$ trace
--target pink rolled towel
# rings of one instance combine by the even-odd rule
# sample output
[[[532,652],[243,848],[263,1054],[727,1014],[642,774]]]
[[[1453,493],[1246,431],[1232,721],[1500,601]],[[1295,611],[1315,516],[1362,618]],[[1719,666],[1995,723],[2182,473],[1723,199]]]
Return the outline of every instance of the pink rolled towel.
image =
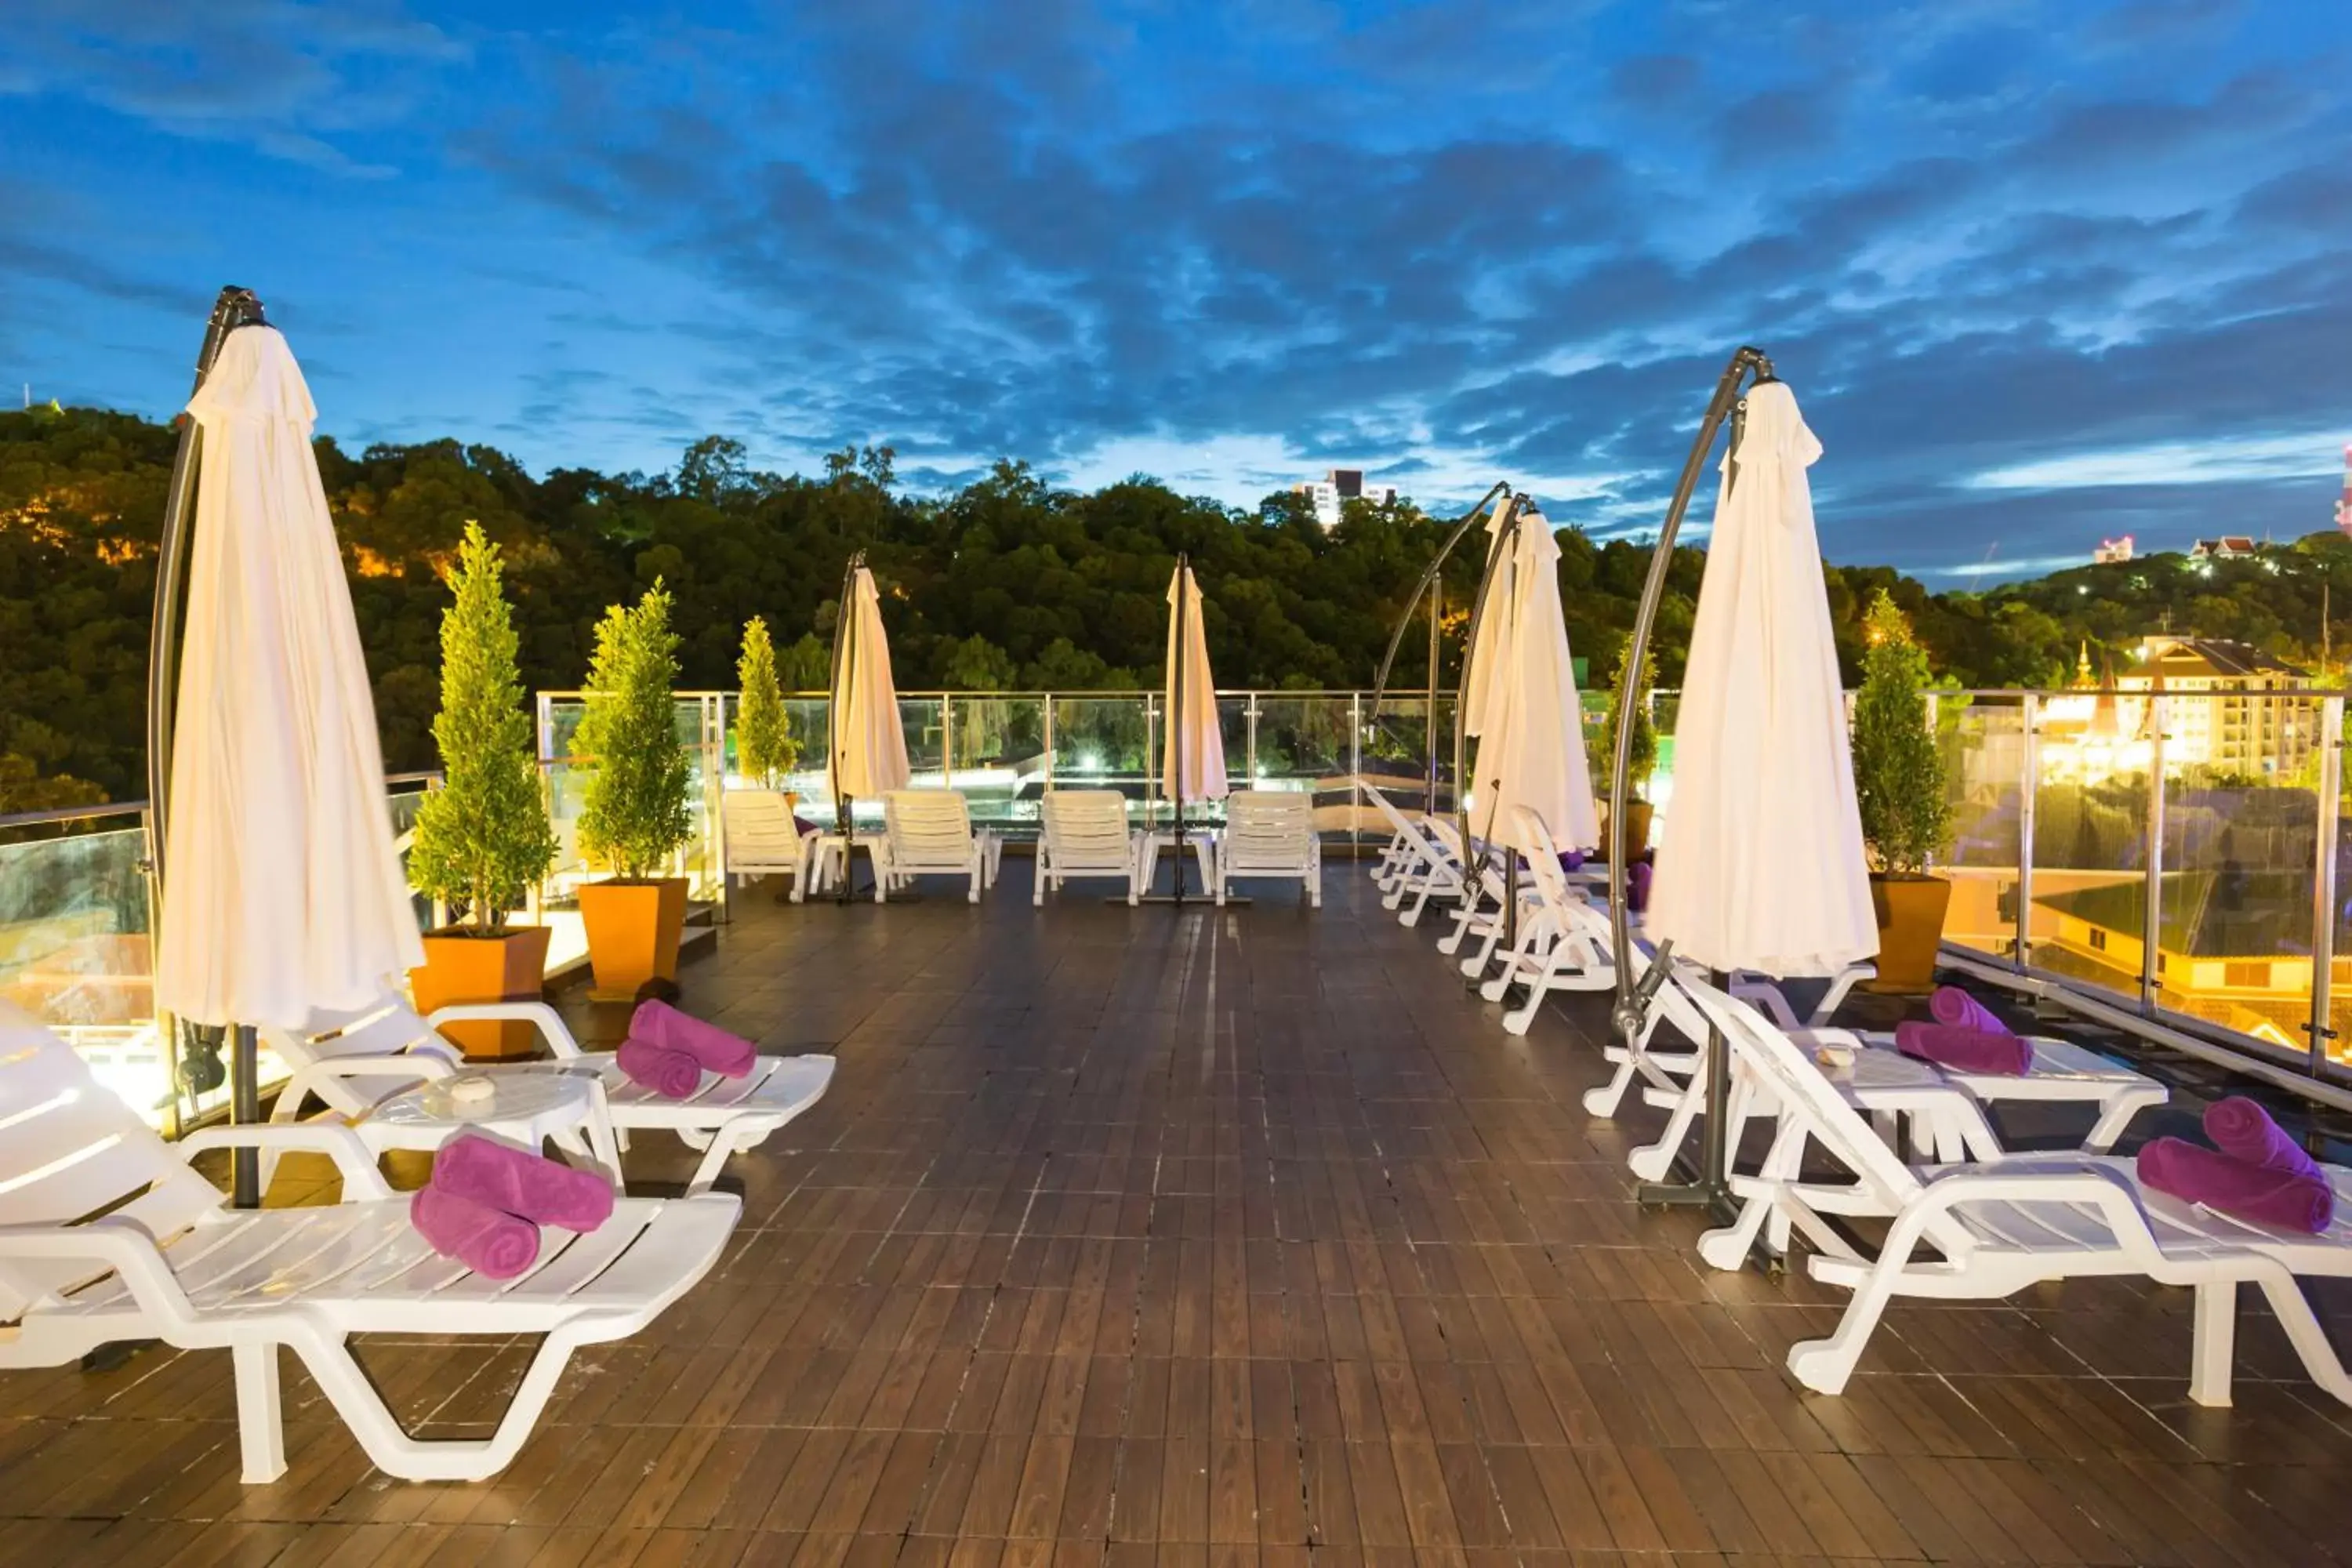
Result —
[[[688,1015],[663,1001],[653,999],[640,1004],[628,1028],[629,1037],[689,1054],[702,1068],[730,1079],[749,1076],[756,1058],[755,1047],[749,1041]]]
[[[1929,1008],[1935,1022],[1941,1025],[1961,1026],[1990,1033],[2007,1035],[2014,1033],[1971,994],[1958,987],[1946,985],[1936,988],[1930,998]]]
[[[492,1279],[509,1279],[527,1272],[537,1260],[541,1246],[540,1228],[531,1222],[483,1203],[429,1184],[414,1194],[411,1204],[412,1224],[439,1256],[456,1258],[480,1275]]]
[[[2333,1220],[2334,1194],[2328,1182],[2320,1176],[2267,1168],[2173,1138],[2159,1138],[2140,1150],[2136,1165],[2140,1178],[2150,1188],[2240,1219],[2281,1229],[2316,1235],[2326,1230]]]
[[[2317,1163],[2280,1128],[2260,1104],[2243,1096],[2231,1096],[2211,1105],[2203,1115],[2204,1131],[2221,1152],[2240,1161],[2270,1170],[2292,1173],[2324,1182],[2326,1178]]]
[[[667,1100],[681,1100],[689,1098],[701,1084],[702,1067],[687,1052],[657,1045],[649,1040],[632,1037],[624,1041],[616,1053],[617,1065],[630,1080]]]
[[[2021,1076],[2031,1069],[2033,1053],[2031,1043],[2005,1031],[1992,1032],[1946,1024],[1907,1020],[1898,1024],[1895,1033],[1896,1048],[1903,1054],[1958,1071],[2008,1076]]]
[[[466,1133],[448,1141],[437,1151],[429,1184],[540,1225],[553,1225],[583,1233],[594,1230],[611,1216],[614,1202],[613,1190],[604,1177],[477,1134]]]

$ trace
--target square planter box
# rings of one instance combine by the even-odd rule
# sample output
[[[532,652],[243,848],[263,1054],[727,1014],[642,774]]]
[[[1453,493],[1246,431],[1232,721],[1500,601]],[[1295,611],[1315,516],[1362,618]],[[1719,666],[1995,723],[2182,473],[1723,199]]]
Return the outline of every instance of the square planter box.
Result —
[[[675,980],[688,889],[687,878],[664,878],[625,881],[617,879],[588,883],[578,889],[593,973],[592,1000],[633,1002],[648,980]]]
[[[551,931],[543,926],[512,927],[491,938],[472,935],[452,927],[425,935],[426,963],[410,972],[415,1004],[421,1014],[459,1004],[541,1000]],[[532,1056],[540,1046],[538,1030],[528,1022],[467,1022],[449,1024],[443,1032],[472,1059],[499,1059]]]

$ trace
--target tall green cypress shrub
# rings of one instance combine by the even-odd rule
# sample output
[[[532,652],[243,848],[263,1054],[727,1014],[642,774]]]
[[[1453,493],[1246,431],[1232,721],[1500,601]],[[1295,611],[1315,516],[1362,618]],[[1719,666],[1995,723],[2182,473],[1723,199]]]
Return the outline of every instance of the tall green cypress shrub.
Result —
[[[598,626],[585,713],[575,735],[574,749],[593,762],[578,826],[583,852],[625,880],[649,878],[689,837],[690,765],[677,736],[673,694],[679,639],[670,627],[671,599],[658,578],[634,607],[611,605]]]
[[[798,761],[798,748],[792,739],[777,669],[775,651],[764,618],[754,616],[745,626],[739,668],[738,760],[742,773],[767,789],[775,790]]]
[[[557,846],[542,797],[517,666],[518,637],[503,595],[500,553],[475,521],[468,521],[450,583],[454,596],[441,624],[441,705],[432,727],[446,778],[442,787],[427,794],[420,804],[409,868],[415,885],[444,903],[478,935],[492,935],[551,865]]]
[[[1926,653],[1916,642],[1908,621],[1885,589],[1874,595],[1865,619],[1864,676],[1853,715],[1852,746],[1857,800],[1865,843],[1880,869],[1892,876],[1916,876],[1948,846],[1952,829],[1952,810],[1947,795],[1943,760],[1928,721],[1925,694],[1932,679]]]

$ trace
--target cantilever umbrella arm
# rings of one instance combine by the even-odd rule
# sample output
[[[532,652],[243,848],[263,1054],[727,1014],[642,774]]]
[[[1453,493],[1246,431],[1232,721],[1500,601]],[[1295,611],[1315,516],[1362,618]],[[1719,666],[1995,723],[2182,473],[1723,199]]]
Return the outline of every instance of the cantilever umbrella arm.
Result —
[[[1648,994],[1636,992],[1626,955],[1631,939],[1627,891],[1625,815],[1628,795],[1633,725],[1624,719],[1641,697],[1638,687],[1658,608],[1672,563],[1675,542],[1705,463],[1722,427],[1739,406],[1751,373],[1759,384],[1775,379],[1771,361],[1759,349],[1743,345],[1733,353],[1718,380],[1676,484],[1654,552],[1635,621],[1621,665],[1612,750],[1608,851],[1612,952],[1617,955],[1612,1023],[1628,1050],[1637,1047]],[[1684,1187],[1644,1187],[1643,1202],[1690,1203],[1721,1209],[1727,1202],[1726,1044],[1712,1027],[1706,1046],[1709,1078],[1704,1168],[1699,1182]],[[1662,982],[1672,955],[1663,947],[1654,965]]]
[[[1521,516],[1520,499],[1507,481],[1498,481],[1454,524],[1402,609],[1375,675],[1373,709],[1366,722],[1376,723],[1384,705],[1389,675],[1408,627],[1423,597],[1438,592],[1445,562],[1491,505],[1503,507],[1503,523],[1491,544],[1473,603],[1463,661],[1456,683],[1453,749],[1455,812],[1466,858],[1470,845],[1469,820],[1464,787],[1465,720],[1464,706],[1475,661],[1477,634],[1497,564],[1507,557],[1509,542]],[[1433,721],[1438,682],[1436,631],[1433,623],[1428,689],[1431,731],[1425,738],[1433,768],[1436,742]]]
[[[161,930],[180,623],[188,552],[189,525],[201,454],[201,431],[194,416],[184,413],[167,492],[167,505],[162,526],[151,629],[146,722],[149,798],[146,870],[151,889],[151,929]],[[201,389],[229,334],[240,327],[268,324],[261,301],[251,289],[232,284],[220,289],[209,317],[194,368],[191,395]],[[175,1062],[174,1089],[198,1092],[218,1086],[222,1073],[216,1037],[188,1035],[194,1055],[181,1060],[182,1033],[175,1021],[158,1020]],[[239,1123],[258,1121],[257,1044],[253,1029],[239,1026],[235,1032],[232,1114]],[[238,1150],[233,1162],[237,1206],[254,1206],[258,1201],[257,1163],[253,1150]]]

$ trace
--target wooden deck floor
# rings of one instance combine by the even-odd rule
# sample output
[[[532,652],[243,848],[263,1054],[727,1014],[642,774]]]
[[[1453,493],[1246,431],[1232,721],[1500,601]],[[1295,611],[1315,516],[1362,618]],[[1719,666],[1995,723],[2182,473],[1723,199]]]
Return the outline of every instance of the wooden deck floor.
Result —
[[[1622,1156],[1655,1122],[1594,1123],[1576,1099],[1598,1077],[1599,1006],[1570,1007],[1513,1041],[1415,933],[1381,913],[1358,867],[1335,861],[1319,915],[1276,893],[1244,911],[1125,910],[1077,896],[1033,914],[1023,864],[979,910],[951,894],[905,908],[778,908],[758,896],[687,978],[688,1005],[779,1048],[835,1051],[841,1072],[828,1100],[738,1168],[746,1225],[721,1269],[643,1337],[583,1356],[517,1464],[488,1484],[412,1487],[374,1474],[289,1358],[290,1473],[268,1488],[238,1485],[228,1357],[149,1350],[110,1373],[0,1373],[0,1559],[30,1564],[775,1563],[825,1568],[1407,1568],[1863,1562],[2295,1564],[2352,1560],[2352,1420],[2301,1381],[2279,1335],[2249,1309],[2234,1410],[2187,1405],[2188,1297],[2135,1283],[2066,1286],[1991,1308],[1897,1305],[1845,1398],[1803,1395],[1778,1370],[1788,1344],[1827,1329],[1837,1299],[1802,1280],[1706,1272],[1691,1251],[1697,1221],[1635,1207]],[[520,1369],[522,1346],[375,1341],[370,1364],[409,1418],[446,1435],[484,1432]],[[675,1143],[640,1138],[632,1176],[676,1182],[691,1167]]]

